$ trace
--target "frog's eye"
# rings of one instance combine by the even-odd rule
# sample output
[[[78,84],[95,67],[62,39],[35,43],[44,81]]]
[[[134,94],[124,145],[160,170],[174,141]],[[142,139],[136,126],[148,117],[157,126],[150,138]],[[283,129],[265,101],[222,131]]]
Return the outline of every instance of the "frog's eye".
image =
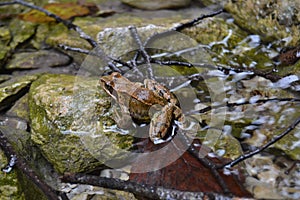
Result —
[[[164,97],[165,92],[163,90],[159,90],[158,93],[161,97]],[[156,90],[158,89],[156,88],[155,88]]]

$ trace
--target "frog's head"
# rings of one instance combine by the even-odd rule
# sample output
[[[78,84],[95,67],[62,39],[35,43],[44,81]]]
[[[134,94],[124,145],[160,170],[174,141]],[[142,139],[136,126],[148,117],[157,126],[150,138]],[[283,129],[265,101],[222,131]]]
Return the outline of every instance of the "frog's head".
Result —
[[[118,79],[119,79],[123,76],[121,74],[117,72],[113,72],[112,74],[106,76],[102,76],[100,79],[100,85],[107,93],[108,94],[113,97],[114,97],[113,93],[115,89],[115,85]]]

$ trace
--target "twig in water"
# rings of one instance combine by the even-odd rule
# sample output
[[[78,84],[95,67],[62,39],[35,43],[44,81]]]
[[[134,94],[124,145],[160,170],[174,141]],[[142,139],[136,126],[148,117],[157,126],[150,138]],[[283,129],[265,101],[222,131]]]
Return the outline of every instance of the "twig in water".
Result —
[[[285,131],[278,135],[273,137],[271,140],[259,148],[253,151],[243,155],[232,161],[228,163],[218,167],[219,168],[230,168],[243,161],[246,159],[251,157],[261,152],[273,144],[281,139],[293,130],[294,130],[296,126],[300,123],[300,117],[296,119]]]
[[[132,35],[132,36],[136,42],[139,47],[139,51],[146,62],[146,63],[148,66],[147,70],[148,70],[149,76],[152,80],[154,77],[154,76],[151,65],[150,60],[151,62],[151,58],[146,51],[144,46],[139,35],[138,34],[136,27],[132,26],[130,26],[129,29]],[[137,57],[138,56],[133,57],[136,59]],[[135,60],[134,62],[136,62]]]
[[[186,113],[184,113],[188,115],[197,114],[205,113],[213,109],[220,108],[225,106],[229,108],[235,107],[238,106],[246,105],[250,104],[254,104],[270,102],[274,101],[283,102],[300,102],[300,99],[294,98],[272,98],[270,99],[259,99],[254,102],[246,101],[239,103],[225,103],[223,102],[222,104],[215,106],[208,106],[204,108],[199,110],[194,110]]]
[[[56,191],[47,184],[42,180],[39,177],[27,164],[23,158],[17,155],[17,154],[2,131],[1,129],[0,132],[0,147],[3,151],[5,154],[7,158],[11,158],[9,163],[9,167],[7,173],[11,171],[13,166],[15,166],[23,172],[37,187],[41,189],[42,192],[46,195],[49,200],[57,200],[60,198],[67,199],[67,196],[63,193]]]
[[[144,197],[148,199],[187,199],[187,197],[194,199],[210,199],[214,198],[214,199],[218,197],[224,199],[229,198],[218,194],[209,192],[205,193],[201,192],[187,192],[176,190],[168,189],[160,187],[156,187],[145,185],[138,184],[134,182],[121,180],[112,178],[107,178],[83,174],[67,174],[62,177],[62,181],[67,182],[74,183],[87,184],[102,187],[130,192],[140,197]]]
[[[0,6],[7,5],[15,4],[19,4],[39,11],[44,13],[48,16],[56,20],[57,22],[62,23],[69,29],[72,29],[79,33],[80,37],[84,39],[90,43],[93,48],[97,47],[98,45],[96,41],[94,40],[88,35],[79,27],[73,24],[72,22],[65,20],[58,16],[52,13],[47,10],[29,3],[22,0],[14,0],[10,2],[4,2],[0,4]]]
[[[197,25],[202,20],[206,18],[213,17],[223,12],[223,9],[219,9],[221,10],[218,10],[214,12],[208,14],[204,14],[199,17],[192,20],[186,23],[181,24],[177,26],[172,29],[174,31],[180,31],[186,28],[187,28]]]

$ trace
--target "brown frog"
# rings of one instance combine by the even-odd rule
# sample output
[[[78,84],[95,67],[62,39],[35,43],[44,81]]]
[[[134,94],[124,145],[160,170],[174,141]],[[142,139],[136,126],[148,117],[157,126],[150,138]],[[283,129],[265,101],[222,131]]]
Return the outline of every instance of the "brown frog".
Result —
[[[167,88],[155,81],[150,79],[145,79],[144,84],[137,82],[132,82],[119,73],[115,72],[110,75],[104,76],[100,78],[100,83],[102,87],[119,105],[122,112],[121,117],[123,119],[129,123],[128,119],[131,118],[135,122],[139,124],[146,123],[150,123],[149,138],[155,143],[159,143],[164,142],[168,131],[172,124],[173,120],[177,120],[179,122],[183,122],[183,115],[177,99]],[[152,107],[162,107],[160,111],[155,112],[150,120],[149,112]],[[119,125],[123,123],[115,119]]]

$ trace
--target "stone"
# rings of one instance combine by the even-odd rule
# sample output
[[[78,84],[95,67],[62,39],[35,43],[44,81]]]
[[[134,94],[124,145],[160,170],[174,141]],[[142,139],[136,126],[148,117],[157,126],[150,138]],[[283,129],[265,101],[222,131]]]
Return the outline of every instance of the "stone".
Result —
[[[35,80],[36,80],[38,76],[36,75],[27,75],[29,76],[25,76],[15,77],[1,84],[0,85],[0,110],[6,109],[7,108],[13,104],[16,100],[25,94],[26,90],[28,90],[28,86]]]
[[[6,115],[14,117],[17,117],[23,119],[28,122],[29,122],[29,115],[28,98],[28,94],[26,94],[18,100],[16,102],[6,113]]]
[[[23,43],[35,34],[35,29],[37,25],[38,24],[30,23],[32,22],[27,22],[16,19],[14,19],[10,24],[9,28],[11,33],[9,33],[13,36],[11,42],[9,43],[12,50],[16,48],[18,45]]]
[[[8,45],[11,39],[10,31],[9,31],[8,27],[0,27],[0,42],[1,40],[0,45],[0,65],[1,67],[3,60],[4,62],[6,58],[9,53],[10,49],[10,47]]]
[[[154,10],[163,9],[178,8],[185,7],[189,5],[191,1],[189,0],[142,0],[138,1],[130,0],[122,0],[122,3],[127,4],[127,5],[141,9],[148,10]]]
[[[61,66],[67,65],[71,60],[70,58],[62,53],[57,52],[53,51],[43,50],[38,50],[40,51],[32,52],[27,52],[17,53],[13,55],[12,60],[6,65],[6,69],[33,69],[50,67]]]
[[[261,36],[263,41],[268,42],[273,42],[277,40],[282,40],[287,42],[291,46],[295,46],[299,43],[300,31],[299,26],[300,18],[299,14],[300,8],[300,1],[288,0],[276,1],[276,3],[271,0],[266,0],[258,1],[254,0],[244,1],[236,1],[230,0],[225,6],[226,11],[230,13],[234,17],[235,21],[239,26],[253,34],[257,34]]]
[[[300,193],[299,188],[300,183],[299,182],[300,175],[299,171],[300,167],[298,164],[295,164],[295,161],[288,159],[285,155],[279,156],[280,155],[275,156],[266,154],[267,155],[257,155],[245,161],[245,169],[249,175],[246,179],[245,186],[247,190],[252,192],[254,197],[257,199],[298,199]]]
[[[0,198],[1,200],[18,199],[24,199],[24,197],[20,190],[20,188],[18,188],[18,183],[17,174],[16,172],[12,172],[8,174],[4,173],[1,170],[0,177]],[[0,165],[1,169],[5,167],[8,162],[7,159],[2,150],[0,150]]]
[[[106,28],[102,31],[98,33],[97,39],[99,43],[104,50],[106,54],[111,56],[114,57],[118,57],[123,56],[128,53],[132,51],[138,50],[138,47],[130,32],[129,27],[121,27],[117,28]],[[150,25],[146,26],[137,28],[138,33],[142,41],[144,41],[149,37],[158,33],[169,30],[165,28],[160,26],[153,25]]]
[[[206,6],[217,5],[224,6],[224,5],[226,2],[227,1],[219,0],[201,0],[201,3]]]
[[[97,86],[99,82],[97,77],[91,78],[67,75],[62,75],[46,74],[32,84],[29,94],[29,105],[31,124],[31,137],[33,142],[38,146],[45,157],[54,167],[59,173],[70,172],[81,172],[90,170],[103,165],[106,161],[113,160],[123,159],[121,154],[130,149],[133,139],[130,135],[122,134],[109,128],[114,125],[114,121],[109,117],[110,99],[104,91]]]

